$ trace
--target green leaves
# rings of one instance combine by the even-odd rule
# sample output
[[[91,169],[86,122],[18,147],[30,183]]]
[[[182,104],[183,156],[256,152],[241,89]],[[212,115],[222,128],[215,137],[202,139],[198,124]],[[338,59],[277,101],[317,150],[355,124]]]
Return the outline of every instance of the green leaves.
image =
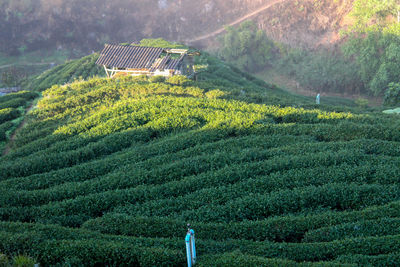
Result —
[[[227,32],[221,41],[223,47],[220,53],[222,58],[242,69],[248,71],[253,71],[266,66],[272,57],[273,53],[272,54],[273,45],[272,41],[268,39],[265,33],[261,30],[257,30],[257,26],[251,21],[246,21],[237,28],[229,27],[227,28]]]
[[[385,93],[384,99],[384,103],[391,106],[398,105],[400,102],[400,83],[390,83]]]
[[[388,84],[397,82],[400,74],[400,62],[399,58],[400,54],[400,40],[398,36],[392,34],[377,32],[370,32],[364,37],[350,37],[352,38],[345,46],[344,51],[347,56],[354,57],[356,63],[358,67],[358,72],[361,78],[365,88],[375,95],[384,95],[389,86]]]
[[[21,112],[17,109],[13,108],[6,108],[4,109],[0,109],[0,124],[1,124],[5,122],[10,121],[20,116]]]
[[[364,31],[375,26],[377,26],[378,30],[381,29],[387,25],[387,17],[390,15],[397,16],[397,12],[400,7],[398,1],[394,0],[387,0],[383,1],[377,0],[356,0],[353,5],[353,9],[351,13],[356,19],[356,23],[353,27],[358,31]],[[371,23],[374,19],[375,24],[371,27]]]

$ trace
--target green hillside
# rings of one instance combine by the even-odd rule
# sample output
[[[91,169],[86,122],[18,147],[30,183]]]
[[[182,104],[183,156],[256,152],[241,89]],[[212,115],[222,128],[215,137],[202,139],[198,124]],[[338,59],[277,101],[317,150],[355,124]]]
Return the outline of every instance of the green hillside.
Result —
[[[196,82],[177,76],[164,81],[159,77],[119,77],[112,80],[100,77],[72,82],[69,77],[85,75],[70,73],[60,80],[55,73],[79,64],[72,62],[53,72],[45,74],[49,81],[41,80],[40,84],[60,84],[43,91],[37,106],[25,116],[26,126],[18,130],[10,152],[0,158],[0,252],[6,255],[25,254],[46,266],[185,266],[184,240],[187,222],[195,229],[198,254],[198,266],[352,266],[366,265],[395,266],[400,265],[400,130],[398,116],[363,111],[350,106],[314,105],[312,99],[291,95],[204,54],[197,61],[197,68],[202,70]]]
[[[56,84],[64,84],[72,82],[81,79],[86,79],[90,77],[97,76],[105,76],[104,70],[95,64],[95,63],[99,56],[97,53],[75,60],[73,60],[57,66],[44,72],[41,74],[30,78],[23,82],[22,87],[33,90],[44,90]]]
[[[20,92],[8,94],[8,95],[0,97],[0,151],[4,150],[8,139],[10,139],[11,135],[16,129],[23,119],[28,107],[32,104],[32,100],[38,97],[38,94],[34,92],[20,91]]]

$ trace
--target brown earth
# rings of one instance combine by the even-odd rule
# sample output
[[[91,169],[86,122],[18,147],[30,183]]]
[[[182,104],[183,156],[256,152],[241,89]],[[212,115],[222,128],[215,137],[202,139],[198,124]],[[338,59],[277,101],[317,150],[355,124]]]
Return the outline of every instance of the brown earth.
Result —
[[[353,1],[339,0],[335,1],[321,0],[270,0],[264,1],[263,5],[252,11],[234,19],[225,25],[235,25],[247,19],[251,19],[257,22],[258,26],[266,32],[271,39],[284,43],[293,47],[299,47],[308,49],[312,49],[335,46],[341,41],[340,30],[344,29],[352,23],[351,19],[348,15],[352,8]],[[208,33],[188,40],[198,46],[206,47],[215,45],[215,37],[224,32],[224,26],[219,28],[208,32]]]

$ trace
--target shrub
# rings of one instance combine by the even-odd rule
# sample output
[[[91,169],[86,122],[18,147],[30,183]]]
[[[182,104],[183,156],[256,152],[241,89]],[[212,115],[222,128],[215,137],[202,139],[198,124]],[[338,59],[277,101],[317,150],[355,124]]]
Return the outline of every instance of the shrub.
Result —
[[[153,76],[149,78],[149,81],[153,83],[158,83],[165,82],[166,78],[165,77],[160,75],[155,75],[157,76]]]
[[[5,109],[0,109],[0,124],[4,123],[5,122],[10,121],[20,116],[21,114],[21,113],[18,109],[12,108],[7,108]]]
[[[60,85],[72,82],[80,78],[85,79],[96,76],[105,76],[104,70],[100,67],[95,64],[95,63],[99,56],[99,54],[94,54],[87,56],[80,59],[70,61],[64,64],[60,65],[45,72],[37,76],[31,78],[24,82],[23,81],[22,87],[41,91],[51,87],[52,86],[57,84]]]
[[[45,266],[79,265],[102,266],[183,266],[185,261],[183,237],[186,223],[192,223],[198,239],[199,262],[226,265],[288,265],[323,266],[346,254],[388,255],[399,251],[398,221],[389,219],[399,217],[400,123],[397,118],[375,113],[356,114],[350,109],[311,105],[301,108],[306,98],[292,97],[250,78],[214,59],[204,57],[202,64],[209,64],[211,69],[201,73],[203,81],[183,85],[168,83],[152,83],[142,77],[121,77],[116,79],[94,78],[87,81],[79,80],[66,85],[56,85],[45,91],[35,110],[26,117],[27,124],[19,130],[11,153],[0,158],[0,251],[8,255],[26,254],[32,256]],[[67,81],[83,69],[75,62],[65,68],[62,78],[56,75],[44,83]],[[353,229],[364,221],[366,226]],[[330,242],[303,242],[325,240]],[[222,98],[213,98],[226,93]]]
[[[166,82],[171,84],[183,86],[189,85],[192,81],[188,78],[186,76],[180,75],[176,75],[167,79]]]
[[[31,100],[37,97],[39,95],[35,92],[27,91],[20,91],[16,93],[11,93],[0,97],[0,103],[2,103],[17,99],[25,99],[26,101]]]
[[[35,260],[27,256],[21,255],[19,255],[12,258],[13,265],[16,267],[33,267],[36,262],[35,261]]]
[[[388,89],[385,91],[384,100],[384,104],[387,105],[392,106],[400,104],[400,83],[391,83],[388,85]]]
[[[270,259],[257,256],[243,254],[239,251],[234,251],[236,252],[221,254],[200,256],[197,261],[198,262],[196,266],[203,267],[213,266],[224,267],[238,266],[257,267],[340,267],[355,266],[355,265],[339,263],[331,262],[301,262],[299,263],[294,261],[283,259]]]
[[[369,102],[367,99],[363,98],[359,97],[361,98],[357,98],[355,101],[355,103],[358,107],[362,108],[366,108],[368,106]]]
[[[208,91],[205,95],[207,98],[214,99],[222,97],[226,95],[226,92],[224,92],[218,89],[214,90],[212,90]]]
[[[6,135],[7,131],[8,131],[12,128],[14,124],[13,123],[8,121],[9,122],[6,122],[2,124],[0,124],[0,141],[5,141],[7,137]]]
[[[377,220],[361,220],[356,222],[348,223],[327,227],[320,228],[306,233],[303,241],[306,242],[330,242],[330,241],[343,239],[351,237],[376,236],[393,235],[400,234],[400,219],[394,218],[385,218]]]
[[[392,267],[396,267],[400,266],[400,254],[398,253],[390,253],[392,254],[377,255],[373,256],[367,255],[355,254],[343,255],[337,258],[335,261],[342,263],[347,263],[354,264],[357,266],[379,266]]]
[[[10,266],[8,257],[5,255],[0,253],[0,267],[8,267]]]
[[[22,98],[17,98],[4,102],[0,103],[0,109],[9,108],[16,108],[22,106],[24,106],[26,103],[26,99]]]

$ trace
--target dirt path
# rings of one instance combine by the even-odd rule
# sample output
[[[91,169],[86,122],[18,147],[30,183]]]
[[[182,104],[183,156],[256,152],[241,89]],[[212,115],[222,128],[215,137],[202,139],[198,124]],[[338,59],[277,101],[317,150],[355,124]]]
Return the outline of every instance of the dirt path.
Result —
[[[274,0],[260,8],[236,20],[227,25],[228,26],[234,26],[258,14],[262,12],[279,3],[283,3],[289,0]],[[220,34],[224,32],[225,30],[225,26],[211,33],[204,35],[201,36],[191,40],[187,40],[186,42],[189,43],[197,42],[203,40],[211,38]]]
[[[16,138],[17,133],[24,127],[26,123],[26,119],[24,119],[17,128],[14,132],[10,138],[9,142],[7,144],[5,149],[2,154],[2,156],[5,156],[10,153],[12,146]],[[25,111],[25,116],[29,112],[34,108],[34,104],[33,103],[28,107],[27,107]]]

